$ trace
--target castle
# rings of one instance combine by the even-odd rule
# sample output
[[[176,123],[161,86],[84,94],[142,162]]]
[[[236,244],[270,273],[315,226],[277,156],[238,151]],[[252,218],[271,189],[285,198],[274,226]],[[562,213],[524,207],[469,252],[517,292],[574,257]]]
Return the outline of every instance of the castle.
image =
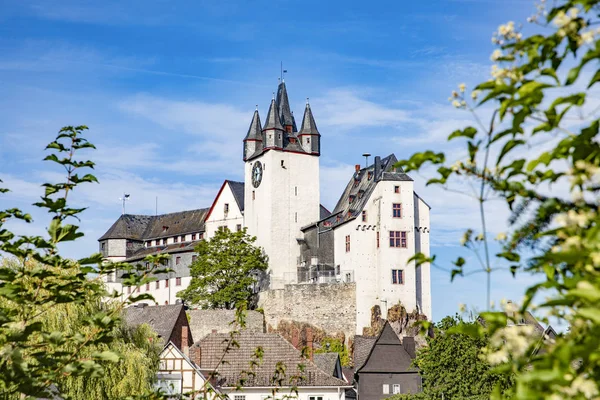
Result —
[[[357,165],[334,209],[330,212],[320,204],[319,161],[321,150],[321,136],[308,101],[299,131],[290,106],[285,82],[281,81],[262,125],[258,109],[254,113],[249,129],[243,141],[244,182],[224,181],[211,206],[207,208],[153,216],[123,214],[99,240],[100,250],[108,260],[139,263],[149,254],[164,253],[170,255],[169,266],[172,272],[157,276],[158,280],[139,289],[153,295],[158,304],[175,304],[177,292],[188,286],[190,281],[189,267],[195,258],[193,249],[198,240],[210,239],[218,229],[241,230],[245,228],[250,235],[257,237],[256,245],[261,246],[269,257],[269,290],[287,290],[295,285],[352,284],[354,289],[355,313],[354,320],[356,333],[360,334],[363,328],[370,325],[371,308],[376,305],[385,310],[400,302],[407,310],[415,310],[431,319],[430,265],[425,263],[418,268],[407,261],[417,252],[429,253],[429,205],[415,193],[412,179],[399,168],[393,167],[397,160],[393,154],[383,158],[375,156],[373,164],[363,167]],[[125,295],[132,292],[132,288],[123,286],[117,273],[105,278],[109,288]]]

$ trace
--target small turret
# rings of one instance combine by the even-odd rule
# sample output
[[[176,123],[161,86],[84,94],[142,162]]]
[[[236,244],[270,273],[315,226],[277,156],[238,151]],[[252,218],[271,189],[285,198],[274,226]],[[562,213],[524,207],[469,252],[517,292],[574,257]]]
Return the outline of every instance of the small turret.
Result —
[[[305,152],[316,155],[320,155],[320,138],[321,136],[317,128],[311,109],[310,105],[307,98],[307,102],[301,127],[298,137]]]
[[[261,153],[263,149],[263,138],[260,118],[259,114],[258,109],[256,109],[253,116],[247,135],[244,139],[243,152],[243,157],[244,161],[253,156]]]
[[[271,102],[265,124],[262,131],[263,135],[263,144],[264,148],[272,148],[283,149],[283,140],[284,128],[282,125],[278,111],[278,108],[274,97]]]

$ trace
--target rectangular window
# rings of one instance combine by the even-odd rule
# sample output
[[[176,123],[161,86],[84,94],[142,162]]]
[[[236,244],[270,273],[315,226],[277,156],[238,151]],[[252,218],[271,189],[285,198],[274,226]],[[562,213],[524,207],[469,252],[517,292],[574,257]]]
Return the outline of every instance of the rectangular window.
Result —
[[[394,186],[394,193],[399,194],[400,192],[400,186]]]
[[[146,247],[151,247],[152,243],[153,242],[150,241],[146,242]]]
[[[253,189],[252,194],[252,200],[255,200],[255,192]]]
[[[298,190],[297,191],[297,186],[295,186],[295,196],[297,196]]]
[[[238,231],[238,232],[242,230],[242,226],[241,224],[237,224],[236,227],[236,231]]]
[[[173,242],[176,243],[177,243],[179,239],[176,235],[173,239]]]
[[[146,283],[146,291],[149,291],[150,289],[150,283]]]
[[[367,175],[367,179],[370,180],[372,179],[372,174],[373,174],[370,170]]]
[[[378,249],[380,246],[380,232],[376,232],[376,243]]]
[[[182,235],[181,238],[181,242],[184,242],[185,240],[185,235]]]
[[[392,270],[392,284],[404,284],[404,281],[403,270]]]
[[[367,212],[368,211],[364,210],[362,212],[362,222],[367,222]]]
[[[202,240],[204,237],[204,233],[200,233],[199,235],[199,239]]]
[[[394,384],[393,387],[393,394],[398,394],[402,393],[400,391],[400,385],[398,384]]]
[[[245,400],[246,396],[244,395],[234,395],[234,400]]]
[[[393,206],[393,217],[396,218],[401,218],[402,216],[401,208],[401,204],[397,203],[394,203]]]
[[[165,245],[167,245],[167,239],[165,238],[163,240],[162,238],[162,243],[163,247]]]
[[[194,255],[192,257],[192,263],[195,263],[197,261],[197,257],[198,256]]]
[[[148,262],[145,263],[146,270],[149,270],[150,268],[150,263]]]
[[[383,384],[383,394],[389,394],[389,384]]]
[[[297,212],[295,212],[295,221],[297,224]]]
[[[345,251],[348,252],[350,251],[350,235],[346,235],[345,240]]]
[[[196,240],[196,234],[195,233],[191,235],[191,240],[194,241]]]
[[[160,245],[160,240],[157,239],[155,242],[155,245],[158,246]]]
[[[224,212],[227,213],[229,212],[229,203],[225,203],[224,206]]]
[[[309,396],[309,400],[323,400],[323,396]]]
[[[179,256],[177,257],[176,258],[176,265],[179,265],[181,261],[181,257]]]
[[[160,285],[158,280],[157,279],[155,288],[158,289],[160,288]]]
[[[340,273],[340,265],[338,265],[340,264],[336,265],[336,275],[339,275]]]
[[[165,288],[168,288],[169,286],[169,279],[166,279],[165,282]]]
[[[390,247],[402,248],[406,248],[407,246],[407,235],[406,231],[390,231]]]
[[[105,244],[107,243],[103,242],[101,244],[101,250],[104,251],[105,249]]]
[[[177,277],[176,280],[176,286],[181,286],[181,277]]]
[[[131,286],[128,286],[127,289],[127,293],[130,294],[131,294]]]

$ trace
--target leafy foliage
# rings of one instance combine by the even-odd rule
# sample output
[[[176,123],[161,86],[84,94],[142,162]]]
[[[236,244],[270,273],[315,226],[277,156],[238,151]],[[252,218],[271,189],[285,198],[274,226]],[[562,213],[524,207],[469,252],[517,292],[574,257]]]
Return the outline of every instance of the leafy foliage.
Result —
[[[321,341],[321,347],[315,350],[315,353],[322,353],[335,352],[339,354],[340,358],[340,362],[343,367],[347,367],[351,366],[351,359],[349,351],[341,339],[333,337],[324,337]]]
[[[190,270],[192,278],[190,286],[177,294],[187,302],[209,308],[216,308],[233,309],[243,303],[253,305],[253,300],[255,293],[254,286],[258,281],[260,274],[265,272],[268,267],[267,258],[262,249],[254,246],[255,237],[251,237],[243,231],[233,232],[225,229],[218,230],[210,240],[200,242],[195,249],[198,254],[198,259],[191,265]]]
[[[507,268],[513,275],[525,270],[539,277],[539,283],[527,289],[520,313],[533,306],[534,296],[546,295],[550,298],[538,305],[538,313],[544,312],[570,327],[568,332],[545,344],[549,348],[530,356],[530,340],[522,329],[507,323],[504,314],[487,313],[486,319],[505,322],[489,324],[486,334],[491,337],[487,355],[509,376],[516,375],[513,399],[557,398],[596,398],[600,393],[600,238],[599,214],[600,166],[599,120],[593,92],[599,80],[600,42],[596,26],[600,23],[600,0],[559,0],[547,8],[545,2],[539,3],[536,14],[528,20],[544,27],[543,32],[525,38],[513,22],[500,26],[492,41],[498,46],[493,55],[492,79],[478,85],[469,97],[463,84],[451,96],[452,104],[473,114],[476,125],[450,134],[449,140],[465,142],[465,157],[450,165],[445,154],[427,150],[398,163],[409,171],[433,165],[438,171],[427,183],[453,190],[457,182],[465,180],[478,186],[472,196],[478,201],[481,226],[466,231],[461,244],[477,253],[481,270],[488,275],[488,306],[492,271]],[[511,212],[512,232],[496,237],[503,248],[495,257],[491,254],[486,226],[487,202],[494,197],[503,199]],[[460,258],[451,269],[452,277],[464,275],[470,265]],[[483,123],[481,116],[491,107],[489,122]],[[433,258],[417,255],[421,262],[434,262]]]

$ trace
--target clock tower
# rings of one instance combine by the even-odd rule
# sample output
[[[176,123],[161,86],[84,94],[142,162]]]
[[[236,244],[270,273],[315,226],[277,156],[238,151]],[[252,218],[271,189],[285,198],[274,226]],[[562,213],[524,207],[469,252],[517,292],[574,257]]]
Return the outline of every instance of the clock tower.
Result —
[[[296,283],[298,260],[300,253],[299,239],[303,237],[301,228],[319,220],[320,210],[319,160],[320,152],[320,136],[309,105],[307,103],[300,131],[298,131],[294,117],[291,112],[285,82],[281,82],[278,88],[277,97],[271,101],[264,127],[260,125],[260,118],[256,110],[244,141],[245,178],[244,224],[249,234],[257,237],[256,245],[263,247],[269,258],[269,268],[271,276],[271,288],[278,288],[287,283]]]

